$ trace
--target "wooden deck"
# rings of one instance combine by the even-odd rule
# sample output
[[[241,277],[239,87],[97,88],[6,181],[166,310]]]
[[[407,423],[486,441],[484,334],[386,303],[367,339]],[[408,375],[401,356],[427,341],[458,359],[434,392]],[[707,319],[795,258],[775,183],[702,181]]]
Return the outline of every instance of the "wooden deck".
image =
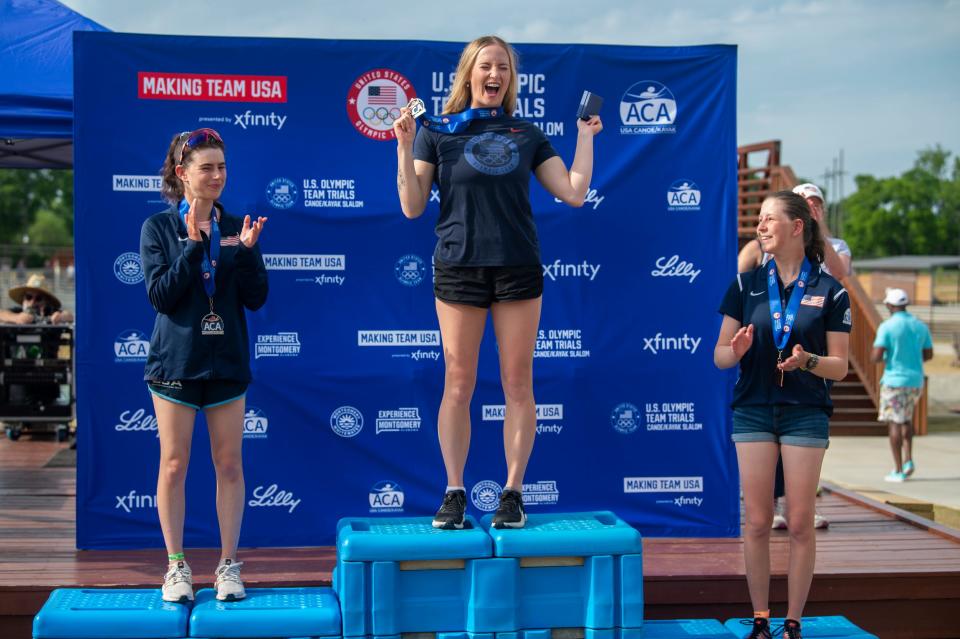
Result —
[[[829,485],[818,507],[831,523],[829,530],[819,531],[816,571],[806,612],[810,615],[842,614],[882,638],[921,637],[960,637],[960,626],[953,620],[960,605],[960,533]],[[74,547],[75,469],[43,467],[65,445],[26,438],[16,443],[0,439],[0,638],[30,637],[30,621],[54,587],[157,587],[162,566],[162,551],[76,551]],[[659,619],[744,616],[750,613],[739,539],[645,539],[644,544],[644,582],[647,618]],[[334,561],[333,547],[243,550],[239,556],[250,561],[243,575],[248,586],[329,585]],[[773,561],[772,597],[774,614],[784,614],[788,533],[774,530],[771,554]],[[218,556],[215,550],[190,551],[190,561],[200,585],[211,576]]]

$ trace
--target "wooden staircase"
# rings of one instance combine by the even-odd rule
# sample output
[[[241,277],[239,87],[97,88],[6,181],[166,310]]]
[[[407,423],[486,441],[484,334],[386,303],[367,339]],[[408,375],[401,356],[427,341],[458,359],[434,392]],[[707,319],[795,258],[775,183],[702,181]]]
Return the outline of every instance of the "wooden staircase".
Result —
[[[879,400],[879,382],[884,367],[869,361],[873,343],[881,318],[855,274],[840,279],[850,296],[853,328],[850,339],[850,371],[844,380],[834,383],[831,395],[835,407],[830,426],[832,435],[887,435],[887,425],[876,420]],[[799,182],[791,168],[781,164],[780,141],[776,140],[738,147],[738,240],[741,247],[754,237],[762,200],[773,192],[792,189]],[[914,420],[915,433],[921,435],[927,432],[927,390],[926,381]]]

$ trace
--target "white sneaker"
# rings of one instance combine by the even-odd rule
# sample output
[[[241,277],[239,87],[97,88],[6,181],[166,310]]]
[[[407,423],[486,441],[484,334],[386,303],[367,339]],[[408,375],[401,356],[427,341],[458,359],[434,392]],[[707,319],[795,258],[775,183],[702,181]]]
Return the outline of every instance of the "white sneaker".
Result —
[[[244,586],[240,577],[240,568],[244,562],[235,562],[230,559],[226,559],[216,568],[215,577],[216,577],[214,586],[217,592],[216,596],[217,600],[224,601],[235,601],[245,598],[246,595]]]
[[[775,501],[775,508],[771,528],[778,530],[784,530],[788,528],[784,503],[780,498]]]
[[[188,564],[184,561],[180,561],[170,564],[168,571],[165,576],[162,588],[162,600],[167,602],[186,603],[194,600],[192,580],[192,572]]]
[[[893,470],[884,477],[885,482],[902,483],[905,481],[906,477],[902,472],[898,472],[895,470]]]

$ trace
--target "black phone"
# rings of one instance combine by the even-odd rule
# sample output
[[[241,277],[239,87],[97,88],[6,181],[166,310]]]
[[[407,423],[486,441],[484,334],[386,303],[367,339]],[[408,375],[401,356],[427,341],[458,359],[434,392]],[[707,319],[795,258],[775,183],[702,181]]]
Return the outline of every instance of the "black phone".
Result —
[[[588,120],[592,117],[599,114],[601,108],[603,103],[603,98],[590,92],[585,90],[581,98],[577,113],[577,117],[583,120]]]

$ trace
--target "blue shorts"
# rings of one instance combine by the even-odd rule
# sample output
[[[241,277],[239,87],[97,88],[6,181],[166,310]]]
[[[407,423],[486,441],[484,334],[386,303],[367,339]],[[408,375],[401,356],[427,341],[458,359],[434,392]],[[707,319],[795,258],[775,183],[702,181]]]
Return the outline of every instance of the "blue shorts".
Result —
[[[809,406],[748,406],[735,408],[733,415],[733,430],[732,441],[737,442],[771,442],[787,445],[828,449],[829,441],[829,417],[823,409]]]
[[[249,383],[230,380],[190,380],[158,381],[154,380],[148,382],[148,388],[151,393],[169,401],[187,406],[197,410],[215,407],[231,402],[244,396]]]

